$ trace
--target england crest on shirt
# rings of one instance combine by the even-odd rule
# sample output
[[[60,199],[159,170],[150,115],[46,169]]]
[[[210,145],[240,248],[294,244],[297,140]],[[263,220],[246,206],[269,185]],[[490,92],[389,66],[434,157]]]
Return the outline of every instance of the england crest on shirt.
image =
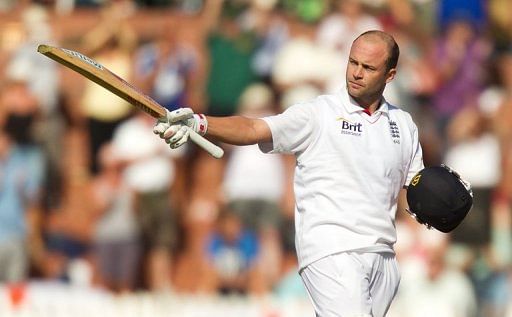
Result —
[[[391,137],[394,143],[396,144],[400,144],[400,134],[398,126],[396,122],[391,120],[390,119],[389,124]]]

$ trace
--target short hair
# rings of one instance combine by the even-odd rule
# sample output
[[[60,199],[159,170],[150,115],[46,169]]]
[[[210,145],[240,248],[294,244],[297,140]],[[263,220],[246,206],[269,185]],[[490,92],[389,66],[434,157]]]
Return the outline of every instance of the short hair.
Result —
[[[385,32],[378,30],[369,30],[359,35],[353,42],[354,43],[359,39],[365,37],[371,36],[375,36],[382,40],[387,46],[388,50],[388,57],[386,61],[386,69],[389,70],[397,67],[400,52],[399,47],[394,38],[389,34]]]

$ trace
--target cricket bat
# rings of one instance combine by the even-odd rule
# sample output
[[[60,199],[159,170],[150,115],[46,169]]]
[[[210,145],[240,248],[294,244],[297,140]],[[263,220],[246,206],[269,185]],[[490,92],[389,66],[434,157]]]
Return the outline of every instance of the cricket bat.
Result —
[[[94,60],[78,52],[62,48],[42,44],[38,46],[38,52],[79,73],[85,77],[110,91],[146,113],[157,119],[166,117],[166,109],[150,97],[139,90]],[[192,141],[205,150],[215,158],[221,158],[225,152],[219,147],[189,128],[189,136]]]

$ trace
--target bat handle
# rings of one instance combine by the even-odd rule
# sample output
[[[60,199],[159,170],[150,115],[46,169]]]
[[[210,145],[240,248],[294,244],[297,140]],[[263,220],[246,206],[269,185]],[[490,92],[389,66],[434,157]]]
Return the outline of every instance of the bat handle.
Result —
[[[190,128],[188,128],[190,133],[189,135],[191,139],[194,143],[202,148],[209,153],[209,154],[218,159],[222,157],[224,153],[223,149],[206,139]]]

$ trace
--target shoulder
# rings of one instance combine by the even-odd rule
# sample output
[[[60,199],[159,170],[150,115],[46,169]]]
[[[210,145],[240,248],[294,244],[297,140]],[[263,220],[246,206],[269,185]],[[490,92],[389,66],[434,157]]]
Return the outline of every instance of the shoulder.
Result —
[[[411,127],[417,128],[416,127],[416,125],[413,120],[411,114],[396,106],[389,103],[388,102],[388,106],[390,117],[394,118],[403,122],[407,124]]]
[[[334,101],[334,96],[328,95],[320,95],[313,98],[301,101],[293,104],[287,108],[284,112],[289,114],[292,113],[300,113],[308,116],[311,118],[323,112],[328,111],[330,105],[332,105]]]
[[[312,99],[307,102],[310,107],[314,109],[321,110],[323,110],[331,107],[331,106],[339,104],[339,96],[332,94],[322,94],[324,95],[319,95],[316,97]]]
[[[390,120],[394,121],[403,132],[408,134],[413,139],[417,139],[419,134],[418,128],[411,115],[411,114],[403,110],[396,106],[388,104],[389,110],[389,116]]]
[[[339,97],[339,96],[335,94],[320,94],[322,95],[318,95],[314,100],[316,102],[323,102],[334,101],[340,98]]]

